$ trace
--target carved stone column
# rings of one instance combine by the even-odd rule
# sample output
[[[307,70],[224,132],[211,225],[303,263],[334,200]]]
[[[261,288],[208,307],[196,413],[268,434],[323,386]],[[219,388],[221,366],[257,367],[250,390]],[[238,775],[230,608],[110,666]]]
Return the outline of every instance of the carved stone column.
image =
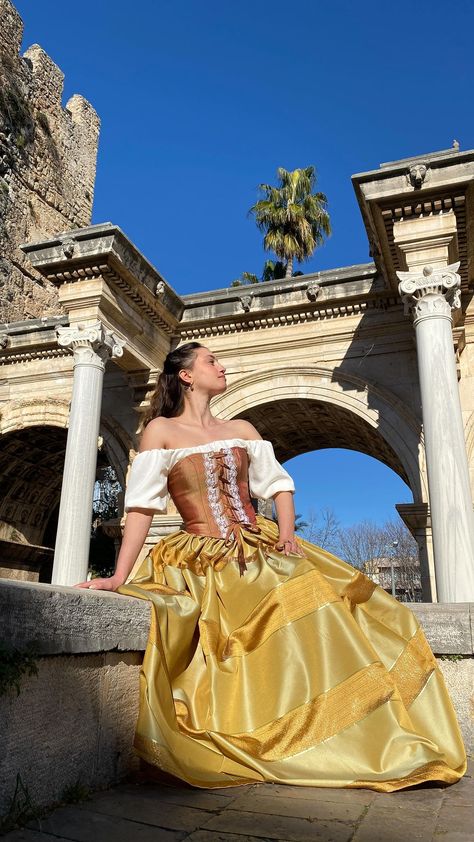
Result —
[[[74,354],[74,377],[57,534],[53,567],[52,584],[71,585],[86,579],[88,567],[93,493],[96,471],[97,449],[99,431],[104,371],[107,359],[122,356],[125,341],[102,326],[101,321],[89,326],[76,325],[72,327],[57,328],[58,343],[62,346],[70,347]]]
[[[458,263],[433,269],[432,265],[414,267],[412,271],[397,273],[400,280],[399,289],[407,313],[412,315],[415,327],[421,396],[435,562],[437,594],[439,602],[455,602],[474,601],[474,517],[452,335],[452,310],[460,307]]]

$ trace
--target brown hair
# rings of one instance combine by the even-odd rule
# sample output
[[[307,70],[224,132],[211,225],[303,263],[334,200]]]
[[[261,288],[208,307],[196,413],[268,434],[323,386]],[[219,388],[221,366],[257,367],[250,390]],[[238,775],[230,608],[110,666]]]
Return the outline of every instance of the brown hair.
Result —
[[[150,404],[143,417],[141,426],[143,430],[150,421],[159,416],[172,417],[180,415],[184,407],[184,393],[187,387],[185,383],[179,377],[179,371],[184,368],[192,368],[195,358],[195,352],[197,348],[203,347],[199,342],[189,342],[168,353],[165,359],[163,369],[158,378],[155,389],[151,396]]]

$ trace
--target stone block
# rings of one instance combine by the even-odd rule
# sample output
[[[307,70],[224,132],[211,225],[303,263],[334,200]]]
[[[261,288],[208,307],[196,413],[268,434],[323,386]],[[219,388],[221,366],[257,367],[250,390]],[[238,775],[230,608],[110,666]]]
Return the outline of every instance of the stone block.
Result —
[[[133,751],[133,737],[138,710],[138,679],[141,657],[138,653],[114,654],[112,658],[103,654],[49,657],[40,659],[38,676],[22,678],[20,697],[13,691],[0,698],[0,718],[4,726],[0,734],[0,813],[6,810],[13,794],[18,772],[34,803],[44,805],[60,800],[65,789],[78,783],[93,788],[116,783],[138,763]]]
[[[288,816],[248,813],[227,808],[223,813],[209,821],[206,826],[205,831],[219,831],[224,833],[239,834],[244,838],[248,835],[255,835],[260,838],[282,840],[286,842],[315,842],[316,838],[320,842],[349,842],[353,834],[353,826],[342,822],[328,822]]]
[[[469,603],[412,603],[410,607],[425,631],[434,654],[455,654],[472,655],[474,651],[472,626],[471,607]]]
[[[244,796],[233,801],[231,809],[237,811],[284,816],[290,816],[307,819],[317,822],[336,821],[354,823],[358,820],[365,809],[364,804],[356,800],[347,800],[340,803],[333,801],[324,801],[318,798],[313,801],[308,799],[299,799],[265,796],[253,793]]]
[[[102,842],[128,842],[132,839],[137,842],[179,842],[187,836],[186,832],[169,830],[136,822],[122,818],[101,814],[85,808],[77,807],[65,807],[56,811],[49,817],[41,821],[41,831],[55,837],[63,835],[77,842],[90,842],[93,838]]]
[[[108,792],[98,793],[86,806],[88,810],[118,818],[124,818],[137,822],[163,829],[185,831],[189,833],[203,826],[214,814],[205,810],[182,805],[178,808],[174,805],[162,800],[161,792],[155,790],[154,797],[144,796],[143,789],[136,789],[129,787],[119,787]],[[224,802],[221,807],[226,807]]]
[[[456,833],[461,839],[463,834],[465,840],[471,842],[474,836],[474,819],[472,806],[462,806],[452,803],[448,803],[441,808],[436,825],[436,832],[440,839],[444,837],[451,842]]]
[[[13,647],[21,648],[34,641],[40,654],[54,654],[102,652],[114,649],[140,651],[146,648],[150,618],[150,603],[111,592],[82,590],[70,587],[6,580],[0,581],[0,611],[3,640]]]
[[[392,807],[387,804],[379,807],[377,800],[369,809],[367,813],[359,825],[353,838],[353,842],[382,842],[401,842],[401,840],[416,840],[416,842],[432,842],[436,823],[436,811],[420,811],[416,806],[405,806],[398,802],[393,802]]]

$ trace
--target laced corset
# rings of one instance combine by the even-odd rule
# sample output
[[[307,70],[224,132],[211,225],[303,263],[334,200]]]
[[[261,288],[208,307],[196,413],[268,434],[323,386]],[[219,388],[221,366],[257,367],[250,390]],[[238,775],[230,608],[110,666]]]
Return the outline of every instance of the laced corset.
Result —
[[[184,522],[184,529],[191,533],[224,539],[228,544],[236,539],[240,549],[239,533],[242,527],[258,532],[255,513],[250,500],[248,481],[248,457],[245,447],[235,446],[214,451],[192,453],[180,459],[170,471],[168,477],[168,490]],[[239,563],[242,574],[245,567],[245,563],[239,551]]]

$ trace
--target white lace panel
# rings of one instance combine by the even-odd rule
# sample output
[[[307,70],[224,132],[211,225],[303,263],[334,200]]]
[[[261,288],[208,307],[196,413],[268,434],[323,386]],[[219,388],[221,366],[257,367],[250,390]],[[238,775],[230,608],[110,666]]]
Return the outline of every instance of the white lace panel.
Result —
[[[225,458],[224,463],[228,476],[228,497],[234,518],[230,521],[225,513],[221,498],[224,492],[219,483],[218,471],[219,465],[215,461],[212,453],[203,453],[207,493],[211,511],[221,534],[222,539],[226,537],[229,527],[233,522],[248,523],[249,519],[244,510],[240,496],[237,481],[237,466],[234,453],[231,448],[222,448]]]
[[[225,448],[224,451],[226,456],[230,463],[230,465],[225,465],[228,469],[229,479],[229,488],[231,505],[240,523],[241,522],[248,522],[248,518],[243,507],[239,492],[237,481],[237,465],[236,465],[234,452],[229,448]]]
[[[229,525],[229,521],[224,513],[222,504],[220,498],[220,490],[216,470],[217,466],[214,461],[212,453],[207,452],[203,454],[206,483],[208,499],[211,511],[221,533],[221,537],[225,538]]]

